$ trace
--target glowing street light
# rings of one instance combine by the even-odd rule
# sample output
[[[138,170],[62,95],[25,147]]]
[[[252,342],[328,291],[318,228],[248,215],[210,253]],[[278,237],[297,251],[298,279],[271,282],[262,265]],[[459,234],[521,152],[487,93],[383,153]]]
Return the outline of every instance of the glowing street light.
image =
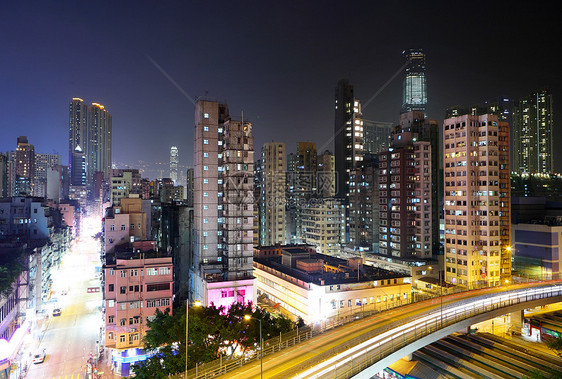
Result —
[[[253,318],[259,321],[260,327],[260,378],[264,379],[263,378],[263,348],[262,329],[262,320],[258,318],[254,317],[250,315],[246,315],[245,314],[244,319],[248,321]]]
[[[186,344],[185,365],[185,379],[187,379],[188,363],[188,324],[189,304],[189,291],[188,294],[186,304]],[[196,307],[198,307],[202,305],[201,301],[195,301],[193,305]]]

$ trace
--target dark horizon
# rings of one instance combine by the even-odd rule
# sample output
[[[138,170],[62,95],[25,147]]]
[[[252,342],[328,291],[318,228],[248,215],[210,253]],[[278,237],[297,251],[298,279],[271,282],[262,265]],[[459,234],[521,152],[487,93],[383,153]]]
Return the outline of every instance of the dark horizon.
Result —
[[[339,79],[347,78],[354,87],[355,94],[363,103],[378,94],[363,110],[365,119],[397,123],[400,111],[403,74],[398,72],[404,63],[401,51],[410,48],[422,48],[427,56],[426,74],[428,85],[428,116],[442,123],[446,108],[456,105],[467,106],[500,96],[516,99],[546,86],[553,92],[555,109],[560,98],[561,80],[555,46],[561,29],[550,9],[517,2],[505,6],[483,2],[465,3],[459,10],[435,3],[406,2],[399,5],[331,2],[315,3],[254,4],[246,8],[228,2],[187,4],[177,2],[159,5],[149,2],[96,3],[95,7],[80,3],[28,3],[4,5],[5,18],[0,29],[4,37],[4,59],[0,61],[3,89],[0,101],[3,135],[0,152],[15,150],[17,137],[25,134],[38,153],[60,153],[64,164],[68,159],[68,106],[72,96],[103,104],[113,116],[113,161],[137,168],[140,161],[168,163],[170,146],[178,146],[180,166],[191,165],[193,160],[193,100],[199,96],[213,97],[227,102],[233,119],[243,115],[254,124],[255,151],[268,141],[286,142],[288,152],[295,151],[297,141],[316,142],[318,149],[331,138],[334,122],[334,89]],[[555,169],[562,172],[562,156],[555,150]],[[562,136],[555,126],[555,146]],[[555,125],[559,125],[559,117],[555,111]]]

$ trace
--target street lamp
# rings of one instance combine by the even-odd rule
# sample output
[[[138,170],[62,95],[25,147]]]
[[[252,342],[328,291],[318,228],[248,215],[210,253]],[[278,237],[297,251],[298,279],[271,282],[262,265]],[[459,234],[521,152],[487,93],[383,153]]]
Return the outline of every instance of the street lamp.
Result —
[[[185,379],[187,379],[188,363],[188,324],[189,304],[189,292],[188,292],[186,304],[186,341],[185,368]],[[193,306],[197,307],[201,306],[201,301],[195,301]]]
[[[245,314],[244,319],[248,321],[253,318],[259,321],[260,327],[260,378],[264,379],[263,378],[263,348],[262,329],[262,320],[259,318],[253,317],[250,315],[246,315]]]

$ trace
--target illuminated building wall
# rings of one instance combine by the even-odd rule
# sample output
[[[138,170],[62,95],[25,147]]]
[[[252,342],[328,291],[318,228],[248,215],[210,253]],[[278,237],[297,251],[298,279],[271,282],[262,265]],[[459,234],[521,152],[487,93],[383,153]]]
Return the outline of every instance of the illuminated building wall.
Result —
[[[112,117],[102,104],[93,103],[88,112],[89,116],[87,156],[88,156],[88,178],[91,181],[95,172],[102,172],[106,181],[111,176],[112,162]]]
[[[513,124],[513,139],[514,161],[512,167],[512,171],[519,173],[532,173],[549,174],[554,172],[552,151],[553,147],[553,136],[552,132],[554,120],[553,115],[553,101],[552,96],[548,90],[541,90],[521,99],[514,104]]]
[[[427,90],[425,74],[425,55],[421,49],[409,49],[402,52],[406,60],[406,66],[405,71],[406,75],[404,79],[403,86],[402,112],[407,112],[416,110],[419,111],[426,112],[427,99]]]
[[[286,165],[285,160],[285,144],[280,142],[265,143],[262,149],[260,167],[261,168],[260,177],[261,181],[260,186],[260,192],[259,206],[260,214],[259,227],[260,245],[265,246],[285,243],[285,196],[286,176],[285,169]]]
[[[178,149],[176,146],[172,146],[170,150],[170,179],[175,183],[173,184],[178,185]]]
[[[509,125],[494,115],[472,115],[467,114],[444,120],[444,152],[445,208],[444,212],[445,230],[445,280],[450,283],[472,288],[484,285],[499,285],[511,279],[510,216]]]
[[[365,155],[361,165],[351,171],[350,179],[349,212],[349,244],[355,248],[360,247],[365,248],[374,252],[378,252],[379,236],[379,184],[378,157],[371,155]]]
[[[35,150],[34,145],[28,143],[28,140],[26,136],[21,136],[17,138],[17,144],[15,168],[16,178],[15,177],[16,185],[16,191],[15,195],[32,195],[35,172]]]
[[[361,259],[346,260],[319,254],[311,253],[305,248],[300,250],[294,248],[290,251],[282,251],[282,257],[274,256],[254,259],[254,272],[258,295],[264,294],[274,303],[278,303],[283,308],[296,317],[301,317],[307,324],[316,323],[331,318],[345,317],[364,310],[383,310],[396,305],[409,303],[411,287],[405,276],[384,270],[362,265]],[[297,255],[287,259],[286,255]],[[358,266],[360,271],[358,276]]]
[[[72,174],[71,185],[86,185],[86,183],[81,183],[82,179],[82,175],[77,174],[86,168],[82,155],[75,155],[76,151],[82,152],[85,156],[87,154],[88,142],[88,117],[87,115],[88,107],[81,98],[73,98],[70,103],[69,110],[69,166],[72,173],[77,173],[76,175]],[[86,174],[84,171],[84,177]]]
[[[104,266],[105,338],[105,347],[114,349],[112,364],[117,374],[128,376],[130,365],[141,359],[146,359],[145,352],[138,349],[143,347],[142,339],[148,329],[146,324],[148,319],[152,319],[157,309],[163,312],[168,308],[172,313],[173,292],[172,294],[173,272],[172,257],[156,253],[156,243],[152,241],[143,241],[132,245],[128,251],[108,255]],[[132,359],[123,360],[123,356],[128,356]]]
[[[432,237],[432,218],[431,143],[424,141],[418,141],[413,138],[411,132],[405,132],[397,135],[404,143],[379,154],[379,213],[380,217],[379,236],[379,254],[397,257],[431,258],[433,254]]]
[[[335,154],[335,167],[337,174],[337,183],[336,192],[338,197],[342,198],[346,198],[349,188],[348,184],[350,171],[362,160],[363,148],[363,119],[360,101],[354,97],[353,86],[349,84],[348,80],[343,79],[338,82],[335,93],[335,128],[334,132]]]
[[[302,238],[303,242],[316,247],[317,252],[328,255],[335,256],[341,252],[341,247],[345,240],[345,209],[340,199],[315,199],[301,207]]]
[[[553,218],[548,221],[540,223],[530,224],[521,223],[512,225],[513,232],[512,239],[512,249],[514,257],[514,269],[524,274],[529,277],[542,280],[561,279],[562,257],[560,253],[562,250],[562,223]]]
[[[390,147],[392,130],[393,130],[393,124],[388,122],[383,122],[364,120],[364,125],[363,127],[364,131],[363,144],[365,153],[370,154],[378,154]]]
[[[245,302],[254,300],[253,291],[248,290],[253,284],[252,268],[253,230],[253,167],[254,163],[252,126],[250,122],[230,120],[227,104],[220,104],[216,101],[199,99],[195,106],[194,171],[194,241],[192,282],[190,286],[192,292],[191,299],[199,300],[208,305],[217,298],[214,294],[219,291],[222,301],[231,303],[241,299]],[[223,294],[217,287],[231,286],[232,290],[226,290]],[[221,282],[231,283],[214,284]]]

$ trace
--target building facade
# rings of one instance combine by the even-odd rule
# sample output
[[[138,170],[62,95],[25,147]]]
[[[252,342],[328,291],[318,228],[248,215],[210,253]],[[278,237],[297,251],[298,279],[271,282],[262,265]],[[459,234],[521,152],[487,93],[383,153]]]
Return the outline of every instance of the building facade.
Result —
[[[285,199],[286,179],[285,144],[278,142],[265,143],[262,149],[260,167],[261,171],[259,175],[260,180],[259,219],[259,245],[266,246],[285,243],[285,226],[286,222],[285,211],[286,202]]]
[[[252,124],[246,121],[235,121],[230,118],[227,105],[213,100],[198,99],[195,106],[194,171],[194,243],[192,273],[194,280],[190,298],[201,301],[206,305],[213,303],[218,306],[223,305],[227,306],[236,301],[242,302],[253,301],[254,293],[252,270],[253,228],[253,168],[254,162]]]
[[[338,255],[345,240],[345,209],[342,201],[338,199],[314,199],[303,206],[301,210],[302,228],[302,239],[304,243],[315,247],[317,252],[328,255]]]
[[[511,280],[510,213],[509,126],[494,115],[473,115],[467,114],[446,119],[443,126],[444,142],[445,208],[444,214],[445,228],[445,280],[450,283],[470,288],[486,285],[497,286]]]
[[[103,172],[103,176],[106,181],[111,177],[112,161],[112,119],[111,115],[103,105],[93,102],[88,111],[89,120],[88,127],[88,145],[87,149],[88,161],[88,176],[90,183],[95,172]]]
[[[172,312],[173,295],[172,291],[173,275],[172,257],[158,252],[153,241],[143,241],[143,243],[132,244],[131,250],[116,253],[106,256],[106,262],[103,267],[105,284],[104,288],[105,316],[105,347],[113,349],[112,364],[115,373],[122,376],[128,376],[130,372],[130,365],[148,358],[151,354],[143,350],[142,339],[148,329],[147,322],[154,317],[156,310],[163,312],[168,309]]]
[[[295,317],[301,317],[308,325],[331,319],[335,321],[341,318],[351,317],[356,313],[371,310],[384,310],[394,306],[410,303],[411,288],[405,279],[405,275],[390,272],[385,270],[363,265],[361,258],[341,259],[311,252],[307,247],[286,247],[279,250],[266,248],[268,255],[258,253],[254,265],[258,294],[262,294]]]
[[[553,125],[554,123],[552,94],[547,90],[540,90],[520,99],[514,104],[513,127],[513,139],[514,161],[512,165],[512,171],[519,173],[531,173],[550,174],[554,172],[553,161]]]
[[[402,108],[402,112],[419,111],[424,112],[425,115],[427,104],[427,89],[425,73],[425,54],[422,49],[408,49],[403,51],[403,55],[406,61],[405,72],[405,76],[403,84]]]
[[[173,184],[178,185],[178,164],[179,158],[178,153],[178,149],[175,145],[170,148],[170,164],[169,162],[170,168],[170,179],[175,183]]]

